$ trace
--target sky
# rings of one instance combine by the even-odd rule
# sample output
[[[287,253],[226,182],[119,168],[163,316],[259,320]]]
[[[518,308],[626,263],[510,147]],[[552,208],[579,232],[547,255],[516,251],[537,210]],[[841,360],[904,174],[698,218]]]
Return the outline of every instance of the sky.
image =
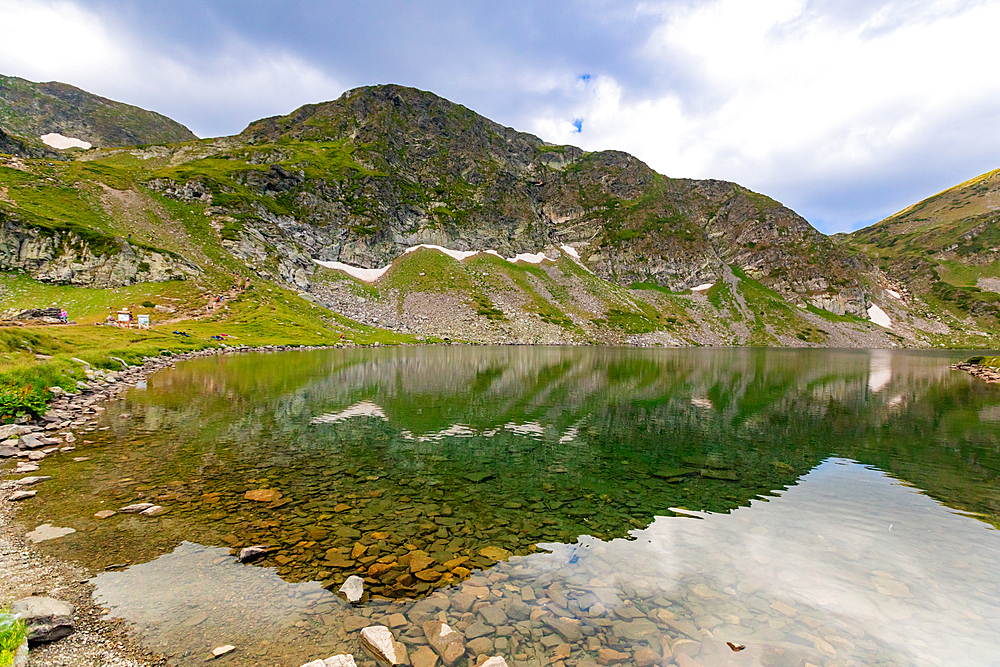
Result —
[[[345,90],[364,85],[395,83],[429,90],[504,124],[554,143],[574,144],[588,150],[623,149],[669,177],[729,179],[781,201],[826,233],[856,230],[948,187],[1000,167],[1000,67],[996,67],[996,29],[1000,24],[1000,0],[607,0],[504,0],[367,0],[363,2],[304,0],[0,0],[0,25],[8,26],[0,43],[0,73],[38,81],[63,81],[100,95],[164,113],[203,137],[235,134],[257,118],[288,113],[301,105],[338,98]]]

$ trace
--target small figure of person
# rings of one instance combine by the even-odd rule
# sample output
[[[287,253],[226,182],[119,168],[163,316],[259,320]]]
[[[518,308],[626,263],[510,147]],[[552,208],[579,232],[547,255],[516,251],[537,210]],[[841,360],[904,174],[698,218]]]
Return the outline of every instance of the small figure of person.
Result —
[[[68,322],[68,314],[65,308],[63,308],[60,313],[60,318],[61,322],[65,324],[66,323]]]

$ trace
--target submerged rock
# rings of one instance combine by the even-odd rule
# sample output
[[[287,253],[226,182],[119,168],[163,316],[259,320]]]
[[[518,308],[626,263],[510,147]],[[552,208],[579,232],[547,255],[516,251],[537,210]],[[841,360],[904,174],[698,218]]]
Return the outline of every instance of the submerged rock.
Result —
[[[254,545],[241,549],[237,558],[238,562],[243,563],[250,563],[265,557],[269,552],[269,548],[265,545]]]
[[[361,630],[361,643],[376,659],[391,666],[400,665],[405,665],[409,663],[406,647],[400,642],[396,641],[391,631],[386,626],[370,626]]]
[[[15,480],[15,484],[22,486],[28,486],[44,481],[48,480],[53,478],[50,476],[33,476],[31,477],[26,477],[19,480]]]
[[[46,523],[39,526],[34,530],[25,534],[25,537],[32,542],[35,543],[59,538],[77,531],[69,527],[60,527],[54,526],[49,523]]]
[[[236,647],[232,645],[225,645],[213,649],[212,654],[213,658],[217,658],[227,654],[235,650]]]
[[[364,593],[364,579],[356,575],[351,575],[339,589],[339,593],[346,598],[348,602],[353,603],[360,601]]]
[[[11,607],[12,613],[19,615],[25,622],[27,638],[30,642],[51,642],[62,638],[72,633],[76,627],[72,616],[75,610],[74,605],[48,597],[29,597],[14,602]]]
[[[247,491],[244,497],[245,499],[258,502],[274,502],[280,499],[282,496],[281,492],[275,489],[259,489]]]
[[[465,654],[465,645],[463,636],[457,631],[442,621],[432,620],[423,623],[423,631],[430,645],[441,658],[445,665],[449,667]]]
[[[300,667],[357,667],[352,654],[338,654],[325,659],[317,659],[303,665]]]
[[[152,503],[137,503],[120,508],[119,512],[130,514],[138,514],[156,506]]]

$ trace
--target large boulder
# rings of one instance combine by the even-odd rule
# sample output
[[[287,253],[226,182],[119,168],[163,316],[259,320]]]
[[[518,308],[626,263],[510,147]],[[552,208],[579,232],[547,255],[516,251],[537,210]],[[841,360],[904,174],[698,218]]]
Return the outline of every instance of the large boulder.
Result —
[[[21,617],[25,622],[27,638],[31,643],[41,643],[55,641],[71,634],[75,629],[73,615],[75,610],[73,605],[53,598],[33,596],[16,601],[11,605],[11,611]]]

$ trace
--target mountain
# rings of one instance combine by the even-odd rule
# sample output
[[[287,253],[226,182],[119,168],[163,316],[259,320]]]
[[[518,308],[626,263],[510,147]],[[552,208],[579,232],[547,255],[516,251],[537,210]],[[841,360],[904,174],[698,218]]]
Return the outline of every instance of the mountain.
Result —
[[[869,259],[890,279],[927,303],[931,309],[950,312],[966,321],[968,326],[978,328],[996,328],[1000,319],[1000,219],[1000,169],[972,179],[921,201],[871,226],[843,237],[845,245]]]
[[[331,232],[324,246],[339,246],[338,259],[363,266],[379,266],[398,256],[406,246],[433,242],[465,250],[491,248],[508,255],[569,243],[583,253],[585,263],[601,277],[623,285],[644,281],[676,291],[719,280],[728,264],[736,266],[793,302],[832,306],[834,311],[864,316],[866,305],[857,262],[795,213],[767,197],[726,181],[678,179],[662,176],[631,155],[615,151],[587,153],[575,147],[550,145],[533,136],[502,126],[431,93],[392,85],[360,88],[346,93],[336,101],[303,107],[286,116],[265,119],[250,125],[239,137],[251,144],[283,144],[291,141],[339,142],[366,171],[345,177],[339,190],[323,187],[307,178],[301,183],[284,182],[291,192],[307,194],[289,212]]]
[[[67,154],[59,161],[8,161],[0,169],[0,270],[25,272],[35,282],[7,294],[39,295],[43,283],[130,289],[129,294],[179,300],[173,311],[196,315],[209,298],[247,280],[271,290],[292,289],[303,299],[275,303],[276,294],[254,293],[275,308],[287,306],[312,323],[319,312],[338,333],[344,325],[380,328],[395,340],[455,339],[486,342],[601,343],[647,345],[812,345],[873,347],[983,344],[980,333],[965,331],[961,313],[932,321],[912,314],[929,305],[918,298],[894,299],[901,289],[861,246],[849,239],[825,237],[791,209],[731,181],[678,179],[657,173],[635,157],[616,151],[588,152],[572,146],[554,145],[494,122],[432,93],[394,85],[360,87],[333,100],[253,123],[237,136],[152,146],[103,148]]]
[[[108,147],[185,142],[198,139],[188,128],[160,114],[92,94],[70,85],[56,82],[36,83],[19,78],[0,75],[0,152],[28,157],[58,153],[41,143],[40,136],[55,133],[87,142],[97,147]]]

